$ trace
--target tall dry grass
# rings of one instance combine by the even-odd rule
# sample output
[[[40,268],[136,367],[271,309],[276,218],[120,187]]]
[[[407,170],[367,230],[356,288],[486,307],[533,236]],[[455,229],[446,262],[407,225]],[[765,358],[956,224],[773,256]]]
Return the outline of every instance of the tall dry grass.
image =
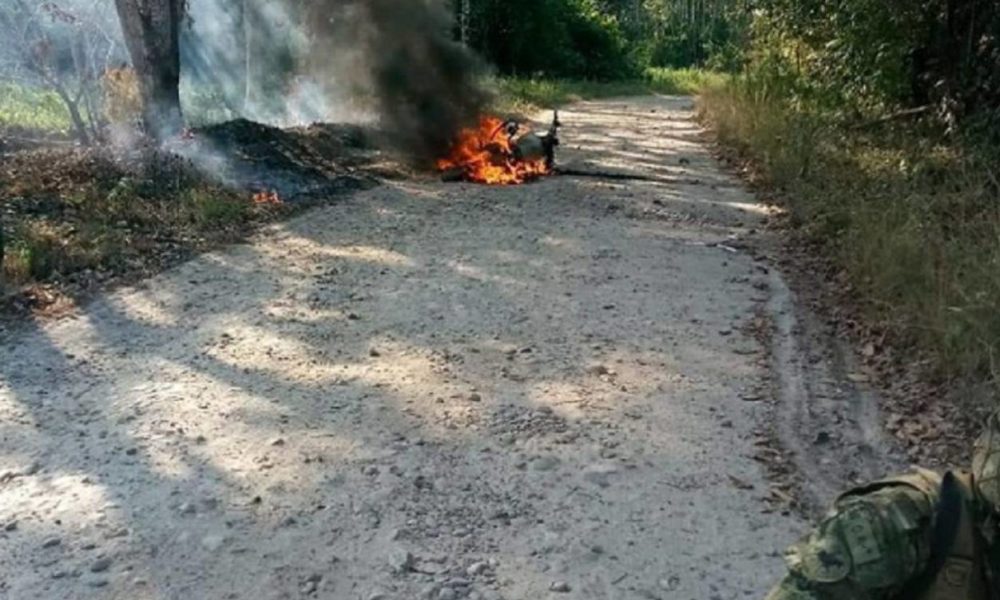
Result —
[[[993,377],[1000,364],[1000,165],[998,149],[971,139],[957,140],[908,120],[847,126],[842,116],[784,99],[779,86],[767,86],[748,77],[704,89],[700,101],[701,116],[714,128],[721,142],[751,157],[799,226],[814,240],[821,244],[846,274],[862,305],[902,341],[930,359],[940,377]]]

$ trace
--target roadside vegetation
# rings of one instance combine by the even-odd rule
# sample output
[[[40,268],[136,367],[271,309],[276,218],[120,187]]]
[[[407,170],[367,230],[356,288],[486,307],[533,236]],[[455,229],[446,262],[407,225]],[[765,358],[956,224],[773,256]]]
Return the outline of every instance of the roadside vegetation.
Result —
[[[249,226],[269,219],[289,209],[267,197],[234,191],[210,181],[182,161],[151,149],[126,161],[112,153],[98,150],[58,149],[15,154],[3,158],[0,167],[0,213],[4,234],[0,281],[0,305],[43,310],[67,293],[82,292],[127,276],[150,274],[200,249],[239,239]]]
[[[739,76],[702,91],[700,108],[722,142],[751,160],[761,183],[782,201],[799,230],[838,266],[840,283],[849,288],[873,322],[882,324],[909,358],[922,355],[935,377],[993,379],[1000,364],[1000,174],[997,103],[1000,79],[995,69],[1000,18],[997,10],[972,3],[941,4],[846,2],[822,15],[816,3],[775,3],[755,24],[755,38],[748,52],[749,64]],[[953,39],[944,34],[949,30],[963,32]]]
[[[683,95],[694,95],[705,89],[721,86],[728,77],[723,74],[696,68],[661,68],[647,68],[641,78],[605,81],[536,78],[530,79],[509,77],[497,78],[494,83],[498,96],[498,107],[502,110],[512,112],[527,112],[543,108],[555,108],[577,101],[648,94]]]

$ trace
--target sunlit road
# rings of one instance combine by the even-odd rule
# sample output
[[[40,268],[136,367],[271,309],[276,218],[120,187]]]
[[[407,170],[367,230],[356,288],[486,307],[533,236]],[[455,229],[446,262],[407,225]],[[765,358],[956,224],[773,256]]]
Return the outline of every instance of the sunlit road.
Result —
[[[71,319],[38,325],[0,346],[0,597],[14,599],[362,599],[729,599],[760,597],[782,570],[780,554],[801,526],[766,502],[770,487],[754,454],[755,431],[768,421],[765,350],[750,326],[767,297],[765,272],[734,240],[756,225],[762,210],[713,160],[700,141],[688,98],[651,98],[581,104],[565,112],[561,160],[567,167],[638,174],[643,180],[560,176],[520,187],[492,188],[432,181],[385,184],[275,227],[248,244],[206,255],[139,286],[102,297]]]

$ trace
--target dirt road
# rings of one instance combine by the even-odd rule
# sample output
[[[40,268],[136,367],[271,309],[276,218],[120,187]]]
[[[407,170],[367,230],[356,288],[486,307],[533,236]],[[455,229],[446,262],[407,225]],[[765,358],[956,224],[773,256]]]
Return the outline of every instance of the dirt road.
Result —
[[[0,367],[0,597],[12,599],[492,599],[728,599],[761,597],[782,568],[780,552],[800,532],[803,523],[773,511],[763,470],[754,459],[754,432],[768,422],[766,351],[747,326],[767,303],[769,273],[733,240],[754,227],[764,211],[714,162],[698,138],[688,98],[652,98],[581,104],[563,113],[566,166],[641,174],[642,180],[560,177],[513,189],[419,181],[387,184],[274,227],[247,244],[211,253],[133,288],[102,297],[71,319],[39,325],[4,342]]]

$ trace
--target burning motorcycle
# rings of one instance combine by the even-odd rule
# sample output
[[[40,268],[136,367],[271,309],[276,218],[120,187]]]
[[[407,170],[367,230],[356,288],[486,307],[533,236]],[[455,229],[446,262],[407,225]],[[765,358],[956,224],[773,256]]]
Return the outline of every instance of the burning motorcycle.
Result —
[[[552,173],[555,167],[555,148],[559,145],[558,130],[561,124],[556,110],[552,122],[547,132],[539,133],[519,120],[503,120],[497,117],[488,116],[481,119],[478,127],[462,130],[448,157],[438,161],[437,166],[445,181],[468,181],[493,185],[509,185],[523,183]]]

